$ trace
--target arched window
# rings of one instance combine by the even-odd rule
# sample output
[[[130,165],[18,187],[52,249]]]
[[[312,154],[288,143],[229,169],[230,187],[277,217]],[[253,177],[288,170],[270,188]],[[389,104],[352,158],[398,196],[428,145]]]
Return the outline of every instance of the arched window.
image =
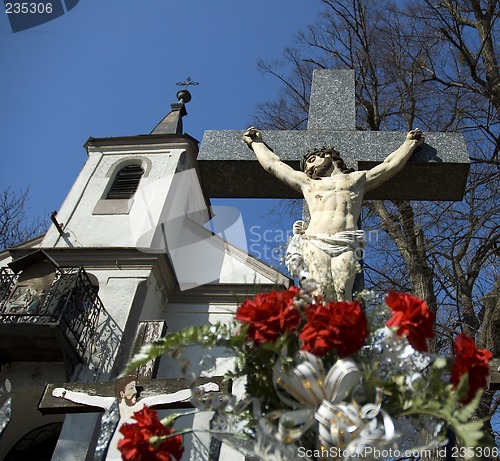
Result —
[[[20,440],[16,444],[9,452],[4,461],[23,461],[27,460],[50,461],[58,440],[62,427],[61,421],[44,425],[33,430],[26,435]]]
[[[141,178],[144,172],[143,168],[139,165],[127,165],[118,172],[106,198],[107,199],[128,199],[133,196],[137,189]]]

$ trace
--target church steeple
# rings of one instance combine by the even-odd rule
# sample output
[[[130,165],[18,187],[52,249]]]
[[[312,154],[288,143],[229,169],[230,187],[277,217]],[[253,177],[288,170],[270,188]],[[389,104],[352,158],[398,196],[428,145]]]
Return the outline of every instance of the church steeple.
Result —
[[[185,106],[191,99],[191,94],[187,89],[189,85],[198,85],[200,82],[194,82],[189,76],[185,82],[177,82],[177,86],[185,86],[184,89],[177,92],[178,103],[171,104],[171,112],[164,117],[153,130],[150,134],[182,134],[183,129],[182,122],[182,117],[188,114]]]

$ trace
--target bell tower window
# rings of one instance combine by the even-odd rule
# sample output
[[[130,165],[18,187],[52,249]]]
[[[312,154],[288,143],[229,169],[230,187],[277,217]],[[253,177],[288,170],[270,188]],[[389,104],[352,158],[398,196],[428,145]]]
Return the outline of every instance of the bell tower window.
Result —
[[[134,163],[113,165],[110,169],[109,173],[104,177],[108,179],[108,184],[104,189],[101,197],[97,202],[92,212],[95,215],[111,215],[128,214],[134,202],[134,196],[138,189],[140,182],[143,177],[147,177],[151,168],[151,162],[147,159],[142,159],[140,162],[135,159]]]
[[[144,172],[143,168],[139,165],[127,165],[118,172],[110,189],[105,199],[129,199],[134,195],[139,185],[139,183]]]

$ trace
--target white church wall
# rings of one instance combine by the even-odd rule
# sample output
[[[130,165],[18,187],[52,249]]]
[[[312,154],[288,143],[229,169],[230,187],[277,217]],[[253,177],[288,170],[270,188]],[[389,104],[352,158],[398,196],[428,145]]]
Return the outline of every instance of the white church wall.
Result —
[[[121,334],[127,322],[137,289],[139,284],[149,279],[152,271],[148,268],[141,269],[123,268],[111,268],[99,269],[90,267],[87,272],[97,278],[99,284],[98,295],[110,317],[112,317]]]
[[[218,323],[227,323],[233,320],[236,304],[215,304],[207,303],[205,304],[169,304],[166,313],[166,317],[168,329],[168,333],[175,332],[187,327],[209,323],[213,324]],[[222,376],[232,365],[232,359],[233,355],[230,351],[220,348],[208,350],[198,346],[184,348],[183,353],[183,358],[189,360],[191,365],[191,369],[197,373],[204,371],[199,366],[200,360],[205,356],[210,355],[214,357],[216,364],[215,368],[210,370],[208,374],[211,376]],[[158,376],[164,378],[176,378],[182,376],[181,368],[183,363],[164,356],[160,362]]]
[[[179,159],[184,149],[167,149],[156,148],[146,151],[137,149],[133,151],[122,149],[116,149],[112,151],[91,152],[88,160],[57,215],[58,222],[62,224],[66,236],[61,236],[52,225],[42,243],[43,247],[53,246],[60,247],[136,247],[138,238],[143,234],[158,226],[158,222],[167,201],[167,197]],[[109,202],[130,202],[131,206],[125,210],[120,207],[109,206],[108,212],[96,211],[96,206],[106,201],[106,195],[118,170],[132,162],[140,164],[144,170],[137,193],[129,200],[113,200]]]
[[[128,270],[122,270],[108,271],[105,275],[106,279],[104,284],[100,285],[99,292],[99,296],[108,312],[123,331],[130,312],[135,293],[139,284],[148,279],[150,272],[148,269],[140,270]]]
[[[57,217],[59,223],[67,223],[70,219],[75,209],[88,186],[89,183],[102,157],[102,153],[95,153],[97,155],[89,156],[81,171],[66,197],[58,212]],[[42,242],[42,247],[54,247],[61,238],[55,226],[50,226]]]
[[[0,253],[0,267],[6,267],[8,263],[9,263],[12,261],[12,257],[6,252],[2,252],[4,253]]]
[[[132,229],[137,248],[147,253],[163,254],[167,252],[182,290],[214,280],[201,278],[192,275],[201,273],[200,268],[213,261],[218,255],[222,261],[224,251],[220,244],[214,249],[210,238],[213,234],[203,226],[210,220],[209,211],[201,190],[196,170],[189,165],[191,158],[187,153],[182,153],[179,159],[179,164],[174,175],[170,178],[171,182],[167,185],[161,181],[157,181],[138,191],[137,198],[143,205],[131,210],[130,217],[134,225]],[[166,187],[169,187],[168,194],[164,193]],[[156,203],[161,197],[162,203]],[[214,255],[214,250],[219,253]]]

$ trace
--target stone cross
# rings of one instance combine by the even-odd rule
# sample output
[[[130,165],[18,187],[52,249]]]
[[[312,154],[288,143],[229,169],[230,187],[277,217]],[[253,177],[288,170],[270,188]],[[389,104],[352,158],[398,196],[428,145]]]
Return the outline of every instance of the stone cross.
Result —
[[[297,169],[302,155],[311,149],[325,146],[335,148],[349,167],[361,170],[370,169],[401,145],[407,133],[382,131],[378,132],[356,130],[355,86],[353,70],[314,70],[307,131],[262,131],[263,138],[275,151],[282,161]],[[365,199],[418,200],[462,200],[469,168],[469,161],[463,136],[455,133],[425,133],[425,144],[420,147],[400,173],[376,189],[366,193]],[[205,131],[197,160],[202,188],[207,197],[220,198],[302,198],[299,192],[294,191],[265,171],[242,140],[243,131]]]
[[[494,358],[489,362],[490,367],[491,377],[490,390],[492,391],[496,391],[500,390],[500,358]]]

